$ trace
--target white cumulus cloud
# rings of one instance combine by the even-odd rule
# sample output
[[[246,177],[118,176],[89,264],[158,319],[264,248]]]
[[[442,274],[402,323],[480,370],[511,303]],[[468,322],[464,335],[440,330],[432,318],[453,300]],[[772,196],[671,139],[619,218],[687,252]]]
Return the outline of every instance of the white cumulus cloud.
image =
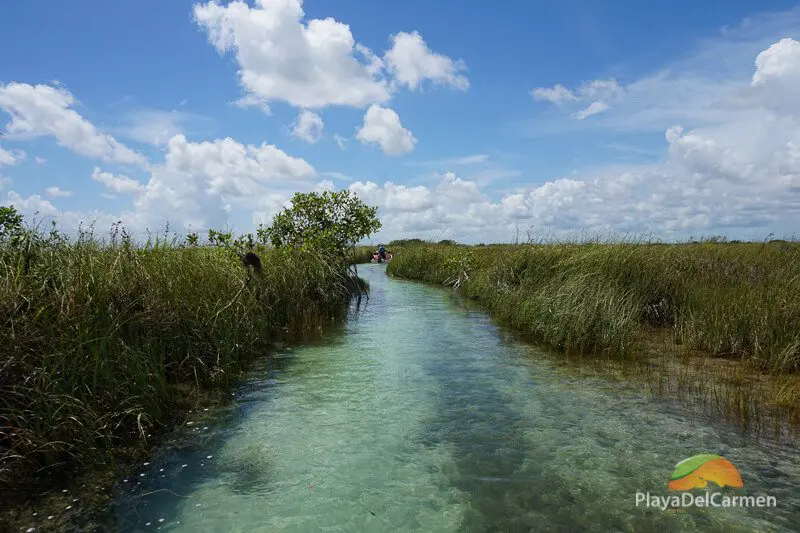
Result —
[[[99,132],[93,125],[72,108],[77,103],[72,94],[62,86],[52,85],[34,85],[13,82],[4,85],[0,83],[0,109],[11,115],[11,121],[5,126],[11,138],[32,138],[49,135],[55,137],[58,143],[81,155],[110,162],[143,165],[147,163],[143,156],[120,143],[110,135]]]
[[[6,150],[0,147],[0,166],[7,166],[16,165],[26,158],[26,153],[20,150]]]
[[[72,195],[72,192],[67,190],[63,190],[56,186],[52,186],[45,189],[47,194],[52,197],[68,197]]]
[[[92,179],[102,184],[107,188],[117,194],[137,194],[144,191],[144,186],[138,181],[123,175],[115,175],[111,173],[103,171],[99,168],[95,167],[91,176]]]
[[[790,38],[785,38],[773,44],[767,49],[758,54],[755,61],[756,70],[752,78],[752,83],[754,86],[766,84],[771,80],[789,78],[793,81],[797,81],[800,77],[800,42]]]
[[[334,105],[361,107],[376,102],[384,102],[390,98],[386,80],[372,72],[369,64],[364,61],[363,48],[357,45],[348,25],[330,18],[305,21],[301,0],[260,0],[252,7],[242,0],[223,5],[211,2],[194,6],[194,15],[198,24],[207,31],[210,42],[221,52],[233,51],[240,66],[240,81],[248,96],[248,103],[284,101],[294,106],[311,109]]]
[[[447,237],[469,242],[513,239],[519,227],[522,240],[547,236],[576,236],[581,230],[593,235],[603,232],[646,234],[666,239],[683,239],[716,233],[738,238],[762,240],[771,232],[777,237],[791,237],[800,218],[800,101],[789,91],[800,68],[800,42],[778,38],[750,56],[751,71],[742,73],[737,82],[715,87],[716,93],[707,86],[696,87],[707,97],[708,113],[699,127],[685,127],[678,122],[662,129],[665,158],[653,164],[608,166],[572,176],[525,184],[497,195],[489,195],[480,186],[480,182],[450,173],[441,174],[437,184],[399,190],[391,183],[355,182],[349,187],[360,196],[378,205],[384,225],[378,240],[414,236],[437,239]],[[594,98],[604,91],[615,91],[612,84],[586,84],[579,98]],[[413,205],[414,209],[403,209],[401,205]]]
[[[292,188],[308,188],[316,170],[303,159],[291,156],[273,145],[245,145],[231,138],[200,142],[190,142],[181,134],[168,141],[164,164],[155,169],[143,192],[134,201],[136,210],[155,225],[170,221],[197,228],[220,227],[225,225],[230,210],[237,211],[253,209],[262,196],[284,189],[287,196]]]
[[[413,90],[417,89],[424,80],[430,80],[436,84],[449,85],[461,90],[468,90],[469,82],[465,75],[458,73],[465,68],[463,61],[455,61],[448,57],[431,51],[419,33],[415,31],[411,33],[401,32],[391,37],[392,47],[386,54],[386,60],[398,83],[406,86]]]
[[[470,83],[463,74],[464,64],[431,50],[418,32],[401,32],[391,36],[391,48],[381,57],[355,39],[348,24],[330,18],[305,20],[302,0],[258,0],[252,5],[242,0],[235,0],[225,5],[212,1],[194,6],[194,17],[197,24],[206,31],[210,42],[221,53],[234,53],[239,67],[239,80],[246,94],[236,102],[241,107],[256,106],[269,113],[270,102],[282,101],[296,107],[310,110],[333,106],[365,107],[388,102],[399,85],[415,89],[425,80],[466,90]]]
[[[459,174],[446,171],[424,185],[354,180],[334,171],[317,173],[312,165],[270,144],[250,145],[228,138],[194,142],[176,134],[166,143],[163,163],[150,165],[139,179],[96,169],[92,176],[111,192],[127,194],[132,208],[120,214],[66,212],[63,216],[52,202],[37,195],[24,197],[12,191],[4,197],[30,210],[71,221],[99,219],[104,222],[121,219],[140,228],[170,224],[196,228],[223,227],[232,218],[265,223],[288,203],[295,191],[330,190],[342,182],[369,204],[378,206],[383,225],[379,240],[401,237],[454,238],[464,241],[510,240],[519,227],[524,235],[571,234],[579,230],[653,233],[662,238],[683,238],[711,233],[727,233],[732,237],[763,239],[771,231],[778,237],[792,234],[800,217],[800,101],[794,95],[800,76],[800,42],[778,36],[754,49],[714,47],[709,62],[723,57],[733,65],[746,64],[713,79],[704,76],[709,70],[694,63],[686,71],[674,66],[623,86],[612,80],[596,80],[572,89],[556,86],[539,90],[538,98],[560,104],[570,127],[660,131],[663,158],[651,164],[606,166],[566,177],[533,175],[501,190],[485,188],[471,169],[491,161],[484,153],[436,161],[443,170],[459,169]],[[411,152],[417,142],[394,110],[374,102],[369,105],[356,137],[360,142],[378,145],[389,155]],[[571,120],[568,115],[590,110],[595,102],[612,106],[589,121]],[[373,58],[360,64],[375,76],[384,60]],[[255,9],[236,1],[221,9]],[[364,175],[365,170],[343,169]]]
[[[324,126],[322,118],[317,114],[309,110],[302,110],[293,126],[292,135],[297,138],[301,139],[313,144],[320,140]]]
[[[410,131],[402,126],[399,116],[394,110],[374,104],[365,113],[363,125],[356,133],[356,138],[364,144],[378,144],[386,155],[398,156],[412,151],[417,141]]]
[[[27,197],[23,197],[14,191],[9,191],[6,198],[6,202],[14,207],[20,212],[31,215],[36,212],[41,216],[55,216],[59,214],[58,210],[52,203],[38,195],[32,195]]]

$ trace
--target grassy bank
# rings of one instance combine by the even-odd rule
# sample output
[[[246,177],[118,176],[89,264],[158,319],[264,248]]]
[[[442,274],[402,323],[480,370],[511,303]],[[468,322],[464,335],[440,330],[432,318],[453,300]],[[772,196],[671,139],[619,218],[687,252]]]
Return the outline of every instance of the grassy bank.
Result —
[[[800,372],[800,243],[775,242],[763,244],[582,244],[461,246],[444,244],[417,244],[403,247],[386,269],[395,276],[453,286],[480,303],[499,321],[556,349],[579,354],[603,354],[616,357],[635,357],[643,353],[648,331],[666,327],[675,343],[704,354],[745,360],[776,374]]]
[[[61,479],[100,465],[112,465],[123,449],[147,444],[193,393],[227,387],[254,357],[264,354],[272,341],[295,341],[323,328],[342,315],[356,288],[346,269],[312,254],[289,250],[255,249],[262,265],[259,271],[244,265],[228,246],[202,246],[157,239],[139,247],[116,235],[103,244],[86,233],[74,241],[56,233],[5,240],[0,252],[0,498],[5,504],[33,497]]]

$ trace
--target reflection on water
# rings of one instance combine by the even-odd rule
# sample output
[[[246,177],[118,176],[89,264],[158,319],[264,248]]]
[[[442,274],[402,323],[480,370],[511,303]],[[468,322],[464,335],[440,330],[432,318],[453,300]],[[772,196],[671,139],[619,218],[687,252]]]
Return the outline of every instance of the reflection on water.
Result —
[[[342,332],[323,342],[282,352],[283,360],[266,362],[239,388],[229,409],[209,420],[195,420],[186,445],[164,450],[134,479],[123,482],[117,504],[118,524],[122,531],[296,532],[321,531],[794,531],[800,522],[800,500],[795,489],[800,481],[800,456],[793,446],[752,442],[726,426],[699,419],[685,419],[681,413],[619,381],[584,375],[554,363],[535,349],[498,332],[483,314],[461,307],[444,290],[385,278],[383,264],[362,268],[372,287],[371,299]],[[767,509],[696,509],[664,511],[635,506],[636,491],[666,496],[666,485],[675,463],[697,453],[720,453],[738,466],[746,485],[742,493],[775,495],[779,507]]]

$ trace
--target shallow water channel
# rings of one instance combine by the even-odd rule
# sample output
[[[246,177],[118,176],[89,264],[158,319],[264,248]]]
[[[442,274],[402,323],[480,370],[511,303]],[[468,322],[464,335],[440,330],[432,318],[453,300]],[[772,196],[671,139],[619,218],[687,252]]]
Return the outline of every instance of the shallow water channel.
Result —
[[[638,531],[800,531],[800,452],[795,443],[756,442],[720,420],[692,417],[663,401],[645,398],[639,387],[603,375],[587,375],[498,330],[484,313],[467,308],[445,289],[387,278],[384,265],[361,265],[358,270],[371,284],[370,298],[342,329],[323,341],[279,352],[279,357],[265,360],[236,391],[229,406],[209,417],[197,416],[182,442],[162,449],[135,477],[120,482],[116,506],[117,526],[121,531],[260,532]],[[721,453],[739,469],[745,488],[724,490],[731,494],[775,496],[776,508],[694,508],[663,510],[636,504],[637,492],[666,497],[668,479],[677,462],[698,453]]]

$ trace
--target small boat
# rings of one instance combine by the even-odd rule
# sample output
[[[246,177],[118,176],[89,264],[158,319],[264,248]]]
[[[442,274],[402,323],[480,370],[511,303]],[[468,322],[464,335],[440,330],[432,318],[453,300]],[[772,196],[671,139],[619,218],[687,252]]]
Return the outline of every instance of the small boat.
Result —
[[[385,258],[381,258],[378,252],[373,252],[371,262],[381,263],[390,261],[392,258],[392,253],[387,251],[385,254]]]

